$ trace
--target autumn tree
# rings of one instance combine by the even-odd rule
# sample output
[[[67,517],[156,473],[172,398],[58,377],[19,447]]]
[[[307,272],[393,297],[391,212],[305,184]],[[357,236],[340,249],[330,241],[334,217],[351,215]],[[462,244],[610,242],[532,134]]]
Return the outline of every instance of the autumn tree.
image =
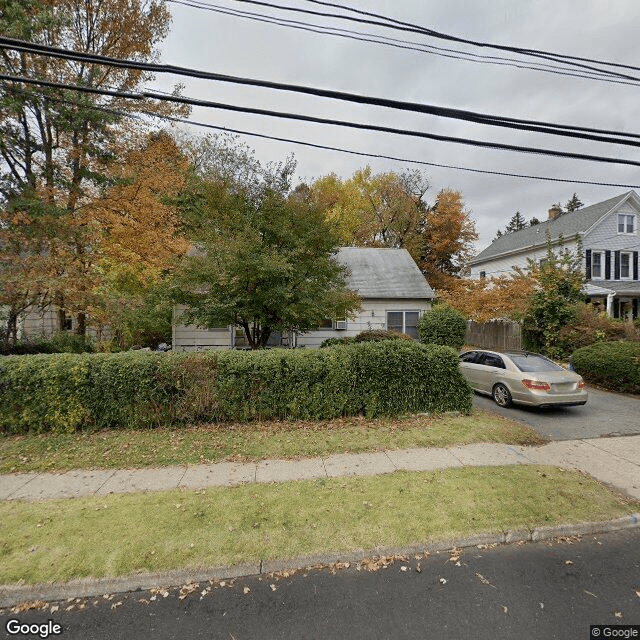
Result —
[[[454,280],[462,274],[473,254],[473,243],[478,237],[474,224],[465,208],[461,193],[450,189],[444,189],[439,192],[434,205],[428,208],[415,233],[408,248],[430,285],[438,291],[450,288]]]
[[[194,248],[183,260],[175,274],[172,295],[175,302],[186,305],[183,321],[204,327],[241,326],[252,349],[265,347],[272,331],[305,331],[317,326],[325,317],[346,317],[361,306],[358,297],[346,288],[344,268],[331,258],[340,242],[336,228],[325,218],[324,213],[304,192],[291,190],[291,176],[295,165],[289,160],[263,168],[258,164],[247,167],[233,178],[218,171],[215,163],[206,165],[193,182],[182,202],[184,219]],[[245,154],[245,147],[238,145],[238,156]],[[229,152],[228,144],[224,140],[221,146]],[[239,182],[239,174],[248,182]]]
[[[310,186],[310,195],[317,205],[326,211],[327,218],[337,224],[343,245],[404,248],[408,246],[411,236],[415,234],[426,208],[424,197],[429,187],[427,179],[419,171],[391,172],[376,174],[368,166],[355,172],[351,178],[344,181],[333,173],[317,180]]]
[[[86,206],[99,195],[108,178],[108,167],[129,144],[130,132],[143,126],[142,121],[128,121],[121,115],[140,112],[179,113],[175,108],[150,100],[128,101],[122,98],[42,86],[24,86],[19,82],[1,80],[0,85],[0,206],[6,209],[10,220],[19,219],[6,230],[20,236],[33,235],[42,227],[49,230],[41,252],[49,258],[42,295],[61,309],[61,323],[66,310],[77,314],[79,331],[84,332],[86,313],[96,281],[94,248],[101,236],[98,222],[91,217],[92,208]],[[82,53],[103,55],[122,59],[151,60],[157,55],[157,44],[167,35],[170,16],[163,0],[0,0],[0,31],[5,35],[36,43],[67,48]],[[0,52],[0,68],[3,74],[112,91],[135,91],[152,76],[139,70],[90,64],[19,51],[4,47]]]
[[[529,307],[529,302],[536,286],[536,280],[530,273],[518,272],[513,274],[480,279],[461,278],[453,280],[447,290],[439,291],[439,299],[465,314],[468,318],[476,322],[483,323],[495,318],[508,318],[516,320],[521,320],[527,312]]]

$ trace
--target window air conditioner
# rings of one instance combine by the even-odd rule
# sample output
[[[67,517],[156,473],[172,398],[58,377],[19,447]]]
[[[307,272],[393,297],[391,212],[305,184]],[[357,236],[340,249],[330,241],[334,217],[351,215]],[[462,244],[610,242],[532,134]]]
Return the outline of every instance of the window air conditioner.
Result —
[[[347,328],[347,321],[345,320],[337,320],[335,323],[335,329],[338,330],[346,330]]]

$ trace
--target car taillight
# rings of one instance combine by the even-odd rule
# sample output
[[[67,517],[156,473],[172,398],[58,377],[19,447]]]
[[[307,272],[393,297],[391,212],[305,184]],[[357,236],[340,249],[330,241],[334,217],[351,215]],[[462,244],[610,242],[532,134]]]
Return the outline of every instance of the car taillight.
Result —
[[[546,382],[525,379],[521,382],[526,388],[531,389],[548,391],[551,389],[550,384]]]
[[[583,389],[586,385],[586,384],[584,380],[580,380],[578,384],[578,387],[579,389]]]

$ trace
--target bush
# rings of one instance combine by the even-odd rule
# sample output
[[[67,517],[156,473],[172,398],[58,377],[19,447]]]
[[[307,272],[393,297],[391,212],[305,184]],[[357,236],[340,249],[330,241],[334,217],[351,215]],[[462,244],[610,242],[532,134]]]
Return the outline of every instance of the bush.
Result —
[[[460,350],[464,344],[467,330],[467,321],[464,315],[460,312],[448,306],[442,305],[437,305],[423,315],[418,322],[418,330],[420,339],[423,343],[427,343],[450,346],[455,349]]]
[[[330,347],[339,344],[350,344],[364,342],[378,342],[386,340],[399,339],[412,341],[413,339],[407,334],[391,330],[385,330],[381,329],[377,330],[372,329],[363,331],[355,336],[339,338],[328,338],[321,343],[320,348]]]
[[[326,419],[347,415],[377,416],[419,412],[471,411],[471,392],[459,371],[457,353],[449,348],[400,340],[344,345],[322,350],[213,351],[193,353],[142,353],[12,356],[0,360],[0,429],[7,432],[48,431],[69,432],[86,428],[150,427],[177,421],[240,421],[277,418]]]
[[[616,341],[618,342],[601,342],[578,349],[573,355],[572,359],[575,370],[587,380],[612,390],[625,392],[640,393],[640,342]]]
[[[43,334],[35,337],[17,341],[15,346],[11,345],[6,352],[0,351],[0,353],[23,355],[27,354],[76,353],[91,353],[96,351],[96,346],[94,340],[88,336],[83,336],[63,331],[60,331],[48,336]]]

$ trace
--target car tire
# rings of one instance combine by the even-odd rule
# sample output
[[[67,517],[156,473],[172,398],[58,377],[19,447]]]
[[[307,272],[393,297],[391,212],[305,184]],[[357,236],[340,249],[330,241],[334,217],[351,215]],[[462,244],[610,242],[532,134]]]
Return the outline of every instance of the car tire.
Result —
[[[504,407],[510,407],[513,403],[511,394],[507,387],[503,384],[499,383],[493,387],[492,396],[494,400],[499,406]]]

